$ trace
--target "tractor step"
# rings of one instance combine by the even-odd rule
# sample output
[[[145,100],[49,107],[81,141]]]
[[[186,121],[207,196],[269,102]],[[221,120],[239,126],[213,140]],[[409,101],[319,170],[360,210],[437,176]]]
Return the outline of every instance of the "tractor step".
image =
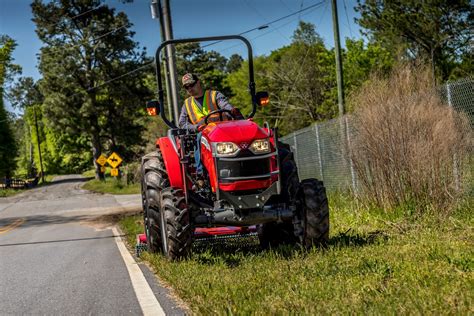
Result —
[[[202,228],[196,228],[194,232],[194,237],[197,239],[213,237],[224,236],[234,236],[245,235],[253,233],[257,231],[255,226],[247,227],[237,227],[230,226],[226,227],[222,227]]]
[[[139,258],[142,252],[147,250],[147,245],[146,234],[142,233],[144,234],[137,234],[137,236],[135,248],[135,254],[137,258]]]

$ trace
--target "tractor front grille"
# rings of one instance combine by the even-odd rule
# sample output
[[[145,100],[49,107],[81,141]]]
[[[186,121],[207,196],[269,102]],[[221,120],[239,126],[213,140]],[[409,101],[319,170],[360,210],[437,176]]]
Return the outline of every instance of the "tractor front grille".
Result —
[[[235,178],[245,177],[246,178],[255,177],[261,179],[261,176],[270,175],[270,158],[255,159],[249,160],[241,160],[237,157],[233,160],[218,160],[217,167],[219,178],[223,183],[235,181]]]

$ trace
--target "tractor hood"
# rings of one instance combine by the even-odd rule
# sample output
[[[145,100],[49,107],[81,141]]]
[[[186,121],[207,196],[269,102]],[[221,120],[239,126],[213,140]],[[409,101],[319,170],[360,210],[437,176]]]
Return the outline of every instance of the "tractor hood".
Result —
[[[240,120],[236,121],[229,121],[213,123],[209,124],[203,133],[211,142],[232,142],[234,143],[249,142],[256,139],[261,139],[269,137],[267,133],[255,123],[251,121],[247,120]]]

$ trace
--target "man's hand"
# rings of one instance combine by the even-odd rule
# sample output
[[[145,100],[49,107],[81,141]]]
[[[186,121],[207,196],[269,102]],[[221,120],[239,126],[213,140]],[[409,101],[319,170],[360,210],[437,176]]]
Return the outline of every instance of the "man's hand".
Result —
[[[239,110],[240,109],[234,108],[231,111],[231,113],[234,118],[234,119],[239,120],[243,120],[244,118],[244,117]]]

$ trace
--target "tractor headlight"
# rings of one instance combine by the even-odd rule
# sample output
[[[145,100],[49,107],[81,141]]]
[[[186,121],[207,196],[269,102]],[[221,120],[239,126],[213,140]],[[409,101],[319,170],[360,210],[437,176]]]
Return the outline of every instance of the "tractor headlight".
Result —
[[[269,140],[267,139],[258,139],[260,140],[256,140],[251,144],[250,149],[254,154],[259,154],[268,153],[271,151],[270,144]]]
[[[220,142],[215,144],[216,153],[220,156],[231,156],[235,154],[236,154],[239,149],[237,145],[231,142]]]

